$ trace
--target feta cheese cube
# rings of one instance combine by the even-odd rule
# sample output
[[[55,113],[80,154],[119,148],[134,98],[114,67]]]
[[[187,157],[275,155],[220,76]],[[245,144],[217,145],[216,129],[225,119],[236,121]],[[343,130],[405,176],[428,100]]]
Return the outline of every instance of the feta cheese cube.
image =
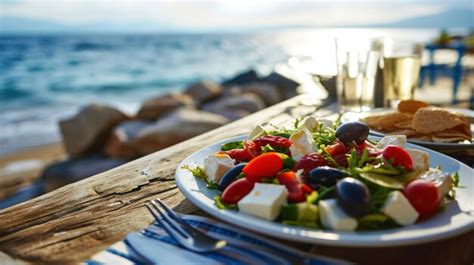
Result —
[[[316,148],[315,147],[315,142],[310,131],[306,128],[302,128],[290,136],[289,140],[290,140],[292,144],[290,148],[290,151],[293,159],[297,161],[301,159],[304,155],[314,152],[315,152]]]
[[[432,181],[439,190],[442,197],[445,197],[447,194],[452,188],[454,184],[452,179],[450,175],[445,173],[438,169],[434,169],[432,168],[422,174],[422,175],[418,178],[427,180]]]
[[[248,138],[250,139],[254,139],[258,137],[263,136],[265,134],[265,130],[263,126],[259,125],[257,125],[252,131],[249,135]]]
[[[418,218],[419,214],[410,203],[406,197],[399,191],[393,191],[388,194],[388,196],[381,209],[380,208],[381,212],[392,218],[395,222],[401,225],[409,225],[414,223]]]
[[[382,138],[376,146],[376,148],[380,149],[384,149],[386,146],[390,145],[394,145],[402,147],[406,147],[405,146],[407,142],[407,137],[404,135],[390,135]]]
[[[280,213],[281,206],[286,203],[288,193],[286,187],[282,185],[260,183],[256,183],[252,191],[239,201],[238,204],[239,211],[247,214],[252,215],[268,220],[274,220]]]
[[[320,218],[322,225],[326,228],[335,230],[340,231],[354,231],[357,227],[358,223],[356,219],[350,216],[342,210],[337,203],[336,199],[330,199],[328,200],[323,200],[319,201],[319,208]]]
[[[414,149],[411,149],[407,148],[406,150],[410,155],[413,161],[413,170],[418,171],[416,172],[421,172],[429,170],[429,154],[426,152]]]
[[[223,153],[216,153],[212,154],[205,158],[204,165],[204,172],[206,173],[208,181],[218,183],[223,175],[234,166],[235,161],[228,155]]]

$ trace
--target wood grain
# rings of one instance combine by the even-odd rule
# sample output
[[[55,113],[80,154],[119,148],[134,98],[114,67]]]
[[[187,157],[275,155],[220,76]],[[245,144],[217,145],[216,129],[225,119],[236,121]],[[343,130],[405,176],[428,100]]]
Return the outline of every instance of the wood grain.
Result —
[[[106,248],[111,244],[124,238],[127,233],[141,229],[150,224],[153,219],[144,206],[145,202],[153,198],[159,197],[180,212],[189,213],[196,211],[196,207],[187,202],[177,188],[174,179],[174,172],[178,163],[194,151],[216,141],[246,133],[256,125],[270,121],[276,125],[289,121],[302,114],[314,111],[314,106],[301,104],[302,101],[307,102],[309,96],[300,96],[279,104],[235,122],[189,140],[97,175],[69,185],[29,201],[0,211],[0,250],[13,258],[38,263],[77,263]],[[329,114],[331,111],[321,111],[321,114]]]

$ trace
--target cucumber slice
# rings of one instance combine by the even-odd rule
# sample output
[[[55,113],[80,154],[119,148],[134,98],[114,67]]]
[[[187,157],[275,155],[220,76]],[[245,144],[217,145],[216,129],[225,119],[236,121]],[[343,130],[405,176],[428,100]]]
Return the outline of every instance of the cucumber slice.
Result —
[[[305,202],[301,202],[301,203],[285,205],[281,207],[280,216],[281,214],[281,219],[285,221],[304,222],[308,223],[309,222],[313,222],[315,223],[318,218],[319,208],[315,205],[309,204]]]
[[[384,175],[373,173],[360,173],[360,177],[364,179],[380,186],[392,189],[396,189],[399,190],[404,188],[404,187],[403,183],[392,177]]]

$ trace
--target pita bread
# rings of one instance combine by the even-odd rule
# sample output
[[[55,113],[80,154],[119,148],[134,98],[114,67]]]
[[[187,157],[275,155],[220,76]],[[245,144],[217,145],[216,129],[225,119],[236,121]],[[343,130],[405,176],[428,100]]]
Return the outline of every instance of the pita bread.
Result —
[[[410,113],[414,114],[415,113],[419,110],[418,109],[429,106],[426,102],[415,100],[403,100],[398,104],[397,108],[399,112]]]
[[[412,119],[411,119],[409,120],[408,120],[400,122],[394,124],[394,126],[399,128],[402,129],[412,129]]]
[[[363,123],[364,122],[370,127],[386,132],[397,130],[400,129],[394,124],[402,122],[411,121],[413,114],[407,113],[393,112],[387,114],[375,116],[370,116],[362,119]]]
[[[424,107],[426,108],[421,108],[414,114],[413,119],[412,125],[415,130],[423,134],[430,134],[434,132],[438,132],[443,131],[447,129],[452,128],[461,124],[464,124],[464,120],[459,116],[455,114],[440,108],[434,107]]]

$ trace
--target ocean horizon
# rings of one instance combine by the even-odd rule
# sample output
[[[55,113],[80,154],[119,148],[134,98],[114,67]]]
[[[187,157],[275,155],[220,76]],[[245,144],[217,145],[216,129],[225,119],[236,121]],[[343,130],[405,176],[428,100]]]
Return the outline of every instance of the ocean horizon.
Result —
[[[312,56],[322,72],[332,72],[334,38],[340,36],[358,39],[383,37],[420,42],[430,41],[439,34],[439,29],[388,29],[378,28],[356,29],[344,28],[342,29],[308,29],[219,34],[97,34],[64,34],[0,35],[0,138],[0,154],[5,154],[40,145],[60,141],[60,135],[57,122],[74,114],[84,105],[95,102],[111,105],[129,114],[134,114],[142,102],[148,98],[174,90],[181,90],[191,83],[205,79],[220,82],[241,72],[253,69],[263,75],[270,73],[276,65],[287,64],[290,57]]]

